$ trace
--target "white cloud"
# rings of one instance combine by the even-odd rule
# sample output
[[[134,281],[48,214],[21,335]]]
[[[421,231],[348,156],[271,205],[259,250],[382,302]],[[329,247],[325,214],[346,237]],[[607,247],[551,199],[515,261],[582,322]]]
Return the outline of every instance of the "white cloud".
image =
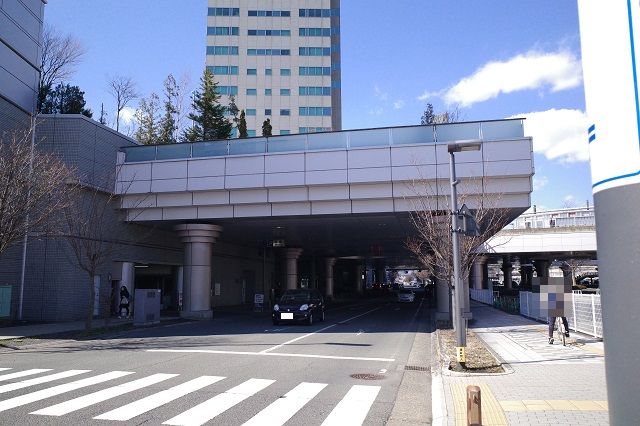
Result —
[[[388,99],[388,93],[386,92],[382,92],[378,85],[376,83],[374,86],[374,96],[380,100],[383,101],[387,101]]]
[[[567,203],[571,203],[575,202],[575,196],[571,195],[568,195],[564,197],[564,202]]]
[[[374,108],[369,111],[369,115],[376,116],[380,116],[382,115],[384,111],[382,107],[377,107],[375,108]]]
[[[432,98],[440,97],[443,95],[444,91],[432,92],[428,91],[424,91],[422,95],[421,95],[416,98],[420,101],[425,101]]]
[[[135,117],[136,109],[129,107],[125,107],[121,110],[120,115],[120,119],[122,124],[123,123],[127,125],[132,123],[135,119]]]
[[[545,176],[539,176],[541,177],[534,176],[533,181],[533,190],[536,191],[541,189],[545,187],[548,183],[548,178]]]
[[[561,51],[548,53],[533,51],[518,55],[505,61],[493,61],[482,66],[470,76],[464,78],[443,93],[443,97],[447,104],[457,104],[463,107],[468,107],[476,103],[488,100],[496,97],[501,93],[510,93],[525,90],[539,89],[549,86],[552,92],[569,89],[579,86],[582,80],[582,70],[580,61],[575,54],[565,50]],[[419,99],[424,101],[429,93],[425,92]]]
[[[405,105],[405,101],[403,100],[398,100],[393,103],[393,108],[397,110],[402,109]]]
[[[509,118],[524,117],[524,135],[533,137],[533,144],[534,152],[542,154],[550,160],[557,160],[563,163],[581,162],[589,161],[589,154],[587,136],[588,120],[586,114],[580,110],[566,109],[551,109],[546,111],[526,113],[515,115]]]

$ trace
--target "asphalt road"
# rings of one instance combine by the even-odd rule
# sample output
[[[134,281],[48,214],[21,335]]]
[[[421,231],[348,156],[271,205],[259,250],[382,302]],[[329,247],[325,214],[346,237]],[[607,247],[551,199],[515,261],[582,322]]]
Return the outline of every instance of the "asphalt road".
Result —
[[[224,425],[257,424],[322,425],[385,424],[390,416],[397,398],[412,392],[411,387],[401,385],[417,330],[429,319],[426,303],[417,302],[400,304],[389,300],[378,300],[327,311],[326,321],[312,326],[300,325],[272,326],[270,317],[227,313],[215,316],[215,320],[136,330],[107,338],[78,342],[62,341],[14,351],[3,350],[0,355],[0,398],[0,424],[20,425],[25,424],[100,424],[120,422],[126,424],[217,424]],[[429,381],[431,376],[425,373],[424,380]]]

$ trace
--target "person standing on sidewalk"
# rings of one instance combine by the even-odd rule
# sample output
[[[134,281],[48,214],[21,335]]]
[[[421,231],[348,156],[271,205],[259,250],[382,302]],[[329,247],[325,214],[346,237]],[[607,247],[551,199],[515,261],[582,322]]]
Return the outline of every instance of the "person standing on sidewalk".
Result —
[[[553,334],[555,326],[556,318],[558,317],[549,317],[548,324],[548,326],[549,344],[553,344],[554,342]],[[563,315],[561,318],[563,322],[565,330],[565,336],[569,338],[569,327],[567,318]]]
[[[120,291],[119,315],[119,318],[128,318],[130,314],[130,308],[129,310],[130,302],[130,294],[128,290],[125,286],[121,286]],[[126,308],[126,316],[122,316],[122,310]]]

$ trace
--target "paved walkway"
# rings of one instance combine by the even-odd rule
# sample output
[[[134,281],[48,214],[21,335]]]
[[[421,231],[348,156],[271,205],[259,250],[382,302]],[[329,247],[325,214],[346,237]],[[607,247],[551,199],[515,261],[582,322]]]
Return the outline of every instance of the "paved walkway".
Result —
[[[497,375],[442,375],[449,425],[466,425],[466,386],[470,384],[479,385],[482,391],[483,425],[574,425],[578,424],[609,425],[605,377],[603,343],[573,332],[566,347],[561,344],[547,345],[547,326],[516,315],[510,315],[489,306],[473,303],[472,308],[475,321],[470,327],[496,353],[509,364],[508,373]]]
[[[84,330],[85,326],[85,321],[76,321],[72,322],[51,323],[20,325],[16,326],[0,327],[0,340],[16,339],[61,333]],[[108,327],[116,327],[125,324],[133,323],[133,319],[128,319],[110,318]],[[93,329],[105,327],[105,319],[94,319],[92,326]]]

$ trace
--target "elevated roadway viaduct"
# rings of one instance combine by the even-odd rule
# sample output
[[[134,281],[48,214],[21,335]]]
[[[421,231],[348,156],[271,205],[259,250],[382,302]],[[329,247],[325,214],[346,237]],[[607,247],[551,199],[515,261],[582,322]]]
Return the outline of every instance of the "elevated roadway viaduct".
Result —
[[[333,296],[335,259],[355,259],[356,273],[350,275],[357,290],[362,291],[362,260],[375,258],[389,266],[416,264],[404,246],[406,238],[415,233],[409,216],[425,195],[433,211],[447,211],[449,191],[448,143],[473,140],[481,142],[481,151],[456,153],[459,193],[472,211],[481,202],[506,211],[505,225],[530,207],[533,169],[532,139],[524,136],[521,119],[373,129],[248,139],[123,148],[118,157],[116,189],[128,221],[174,230],[184,242],[184,315],[204,318],[211,314],[212,274],[211,256],[221,253],[227,242],[263,250],[266,246],[280,245],[281,272],[283,289],[303,285],[298,269],[299,259],[309,256],[324,263],[316,270],[313,266],[310,286],[317,286],[329,297]]]

